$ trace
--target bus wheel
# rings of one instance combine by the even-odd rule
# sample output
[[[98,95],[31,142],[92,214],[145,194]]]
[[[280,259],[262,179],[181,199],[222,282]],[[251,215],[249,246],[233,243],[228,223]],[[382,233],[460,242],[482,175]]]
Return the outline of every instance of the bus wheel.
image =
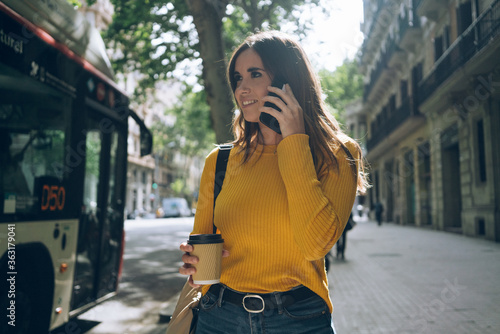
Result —
[[[28,279],[20,279],[16,294],[16,327],[19,326],[19,334],[30,333],[48,333],[48,322],[43,319],[44,310],[41,309],[40,300],[37,301],[37,294],[32,283],[31,285]]]
[[[11,334],[32,334],[36,333],[45,334],[49,333],[50,319],[50,303],[47,303],[45,294],[40,290],[41,285],[36,283],[45,279],[39,275],[34,275],[25,270],[27,266],[18,269],[16,275],[7,275],[0,285],[3,291],[7,292],[7,298],[0,298],[1,309],[6,310],[7,314],[6,320],[0,322],[0,333]],[[3,273],[7,273],[6,267],[3,267]]]

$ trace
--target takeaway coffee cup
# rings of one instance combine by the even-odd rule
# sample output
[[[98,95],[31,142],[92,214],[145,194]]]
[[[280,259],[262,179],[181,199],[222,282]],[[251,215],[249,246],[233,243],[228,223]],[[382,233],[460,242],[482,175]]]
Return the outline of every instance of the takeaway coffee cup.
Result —
[[[192,265],[196,268],[196,272],[193,276],[193,282],[200,285],[215,284],[220,282],[221,268],[223,245],[224,240],[222,238],[220,234],[200,234],[196,235],[191,235],[187,243],[193,246],[193,250],[190,254],[198,257],[199,261],[196,265]]]

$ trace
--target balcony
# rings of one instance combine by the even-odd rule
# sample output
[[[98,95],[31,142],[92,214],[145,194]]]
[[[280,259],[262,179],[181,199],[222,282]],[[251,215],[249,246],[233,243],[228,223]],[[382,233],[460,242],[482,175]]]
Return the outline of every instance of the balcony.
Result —
[[[365,39],[365,42],[371,39],[371,35],[372,35],[375,29],[375,27],[377,23],[381,12],[384,7],[385,0],[377,0],[377,8],[370,23],[369,27],[368,34]],[[364,42],[363,46],[366,46]],[[362,50],[364,51],[363,47]]]
[[[385,112],[380,113],[376,119],[371,123],[371,136],[367,141],[367,149],[370,155],[376,155],[388,146],[392,146],[417,128],[422,124],[425,118],[420,113],[416,107],[412,97],[408,97],[403,101],[401,106],[393,112],[389,114]]]
[[[365,103],[368,100],[380,89],[384,89],[385,85],[378,84],[387,80],[387,81],[394,79],[393,70],[392,72],[391,68],[399,66],[404,60],[406,56],[404,52],[398,45],[394,39],[390,39],[387,43],[387,47],[376,65],[374,70],[370,73],[370,79],[369,83],[365,85],[363,99]]]
[[[387,40],[387,46],[375,68],[371,73],[369,83],[365,85],[364,96],[364,101],[369,100],[373,93],[377,95],[378,88],[384,89],[385,85],[380,85],[379,82],[390,81],[394,78],[394,71],[390,70],[404,67],[407,57],[407,52],[415,52],[416,46],[421,40],[422,31],[419,18],[415,16],[415,10],[411,7],[398,17],[399,34]],[[373,45],[368,39],[365,39],[365,43],[363,51],[363,58],[373,56],[375,48],[380,50],[380,47],[369,49],[368,44]],[[379,42],[377,46],[383,43]]]
[[[433,21],[438,21],[439,17],[445,13],[448,7],[448,1],[424,0],[415,0],[415,6],[417,10],[417,15],[424,16]]]
[[[417,44],[421,42],[422,35],[422,31],[420,23],[420,18],[416,14],[416,10],[413,8],[411,8],[407,11],[405,11],[404,15],[399,17],[399,46],[403,49],[409,52],[414,53],[417,47]]]
[[[487,10],[483,12],[443,54],[436,62],[430,72],[419,84],[419,106],[425,101],[456,71],[464,65],[494,40],[499,38],[500,28],[500,1],[496,0]]]
[[[361,59],[361,63],[366,63],[364,56],[371,58],[377,50],[379,46],[382,35],[381,30],[378,26],[382,24],[387,24],[380,19],[381,12],[386,8],[385,4],[386,0],[377,0],[377,8],[373,15],[372,20],[368,22],[369,28],[361,47],[363,58]]]

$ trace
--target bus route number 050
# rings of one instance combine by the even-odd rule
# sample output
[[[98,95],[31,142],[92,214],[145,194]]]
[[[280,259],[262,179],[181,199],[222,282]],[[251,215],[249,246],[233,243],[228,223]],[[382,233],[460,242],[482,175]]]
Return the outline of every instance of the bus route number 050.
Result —
[[[63,210],[65,204],[65,200],[66,192],[64,186],[58,186],[54,185],[50,186],[48,185],[44,185],[42,191],[41,211],[48,211],[46,210],[54,211],[56,210],[61,211]]]

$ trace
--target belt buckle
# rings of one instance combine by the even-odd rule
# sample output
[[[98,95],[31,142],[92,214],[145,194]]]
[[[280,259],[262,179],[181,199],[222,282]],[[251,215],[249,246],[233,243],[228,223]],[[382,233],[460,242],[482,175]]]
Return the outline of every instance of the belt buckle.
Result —
[[[263,298],[259,295],[253,294],[248,294],[243,297],[242,304],[245,310],[250,313],[260,313],[264,311],[265,307],[265,302]],[[262,309],[258,310],[251,310],[246,307],[245,300],[248,298],[253,298],[260,299],[260,300],[262,303]]]

